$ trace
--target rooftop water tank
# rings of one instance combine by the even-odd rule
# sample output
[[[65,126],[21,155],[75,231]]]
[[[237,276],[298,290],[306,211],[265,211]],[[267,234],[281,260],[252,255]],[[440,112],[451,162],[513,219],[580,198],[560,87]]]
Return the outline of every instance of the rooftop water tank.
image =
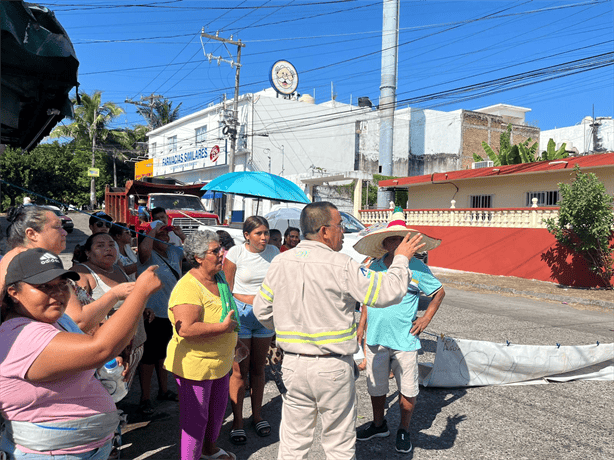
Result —
[[[371,108],[372,107],[372,103],[369,98],[370,97],[359,97],[358,100],[358,106],[361,107],[367,107]]]
[[[315,104],[315,100],[312,96],[308,94],[304,94],[299,98],[299,102],[302,102],[310,104]]]

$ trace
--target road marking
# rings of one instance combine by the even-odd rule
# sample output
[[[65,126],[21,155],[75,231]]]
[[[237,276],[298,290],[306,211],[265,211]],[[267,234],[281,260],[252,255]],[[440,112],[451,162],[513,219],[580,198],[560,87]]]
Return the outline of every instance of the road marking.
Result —
[[[146,452],[135,459],[133,460],[143,460],[148,458],[156,454],[157,453],[169,448],[175,446],[175,444],[167,446],[166,446],[150,451]]]

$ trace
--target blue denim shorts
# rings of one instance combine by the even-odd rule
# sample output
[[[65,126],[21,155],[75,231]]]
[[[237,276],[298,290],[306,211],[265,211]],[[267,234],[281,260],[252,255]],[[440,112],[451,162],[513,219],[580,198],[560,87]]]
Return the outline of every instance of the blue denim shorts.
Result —
[[[253,312],[253,306],[249,304],[240,301],[234,298],[239,313],[240,323],[240,330],[238,334],[239,338],[243,339],[254,338],[268,338],[273,336],[275,332],[266,328],[258,321]]]
[[[8,460],[107,460],[112,449],[112,440],[110,440],[102,446],[96,449],[80,454],[60,454],[56,455],[36,454],[26,453],[17,448],[14,443],[8,440],[6,436],[2,436],[0,444],[0,452],[6,452]]]

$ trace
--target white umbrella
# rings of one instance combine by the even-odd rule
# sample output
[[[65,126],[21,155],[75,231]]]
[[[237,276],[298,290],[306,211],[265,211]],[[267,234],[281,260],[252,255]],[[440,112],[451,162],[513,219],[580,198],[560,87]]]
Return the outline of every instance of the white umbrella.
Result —
[[[281,207],[268,213],[264,217],[268,220],[270,229],[279,229],[283,234],[288,227],[295,227],[300,228],[300,216],[302,209],[297,207]]]

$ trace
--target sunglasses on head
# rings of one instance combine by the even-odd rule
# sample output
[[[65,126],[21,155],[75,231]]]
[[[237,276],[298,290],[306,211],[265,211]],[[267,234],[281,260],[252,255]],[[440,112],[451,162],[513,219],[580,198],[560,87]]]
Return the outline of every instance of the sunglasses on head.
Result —
[[[97,221],[94,225],[99,228],[101,228],[104,226],[108,227],[106,228],[111,228],[112,224],[111,222],[107,221]]]

